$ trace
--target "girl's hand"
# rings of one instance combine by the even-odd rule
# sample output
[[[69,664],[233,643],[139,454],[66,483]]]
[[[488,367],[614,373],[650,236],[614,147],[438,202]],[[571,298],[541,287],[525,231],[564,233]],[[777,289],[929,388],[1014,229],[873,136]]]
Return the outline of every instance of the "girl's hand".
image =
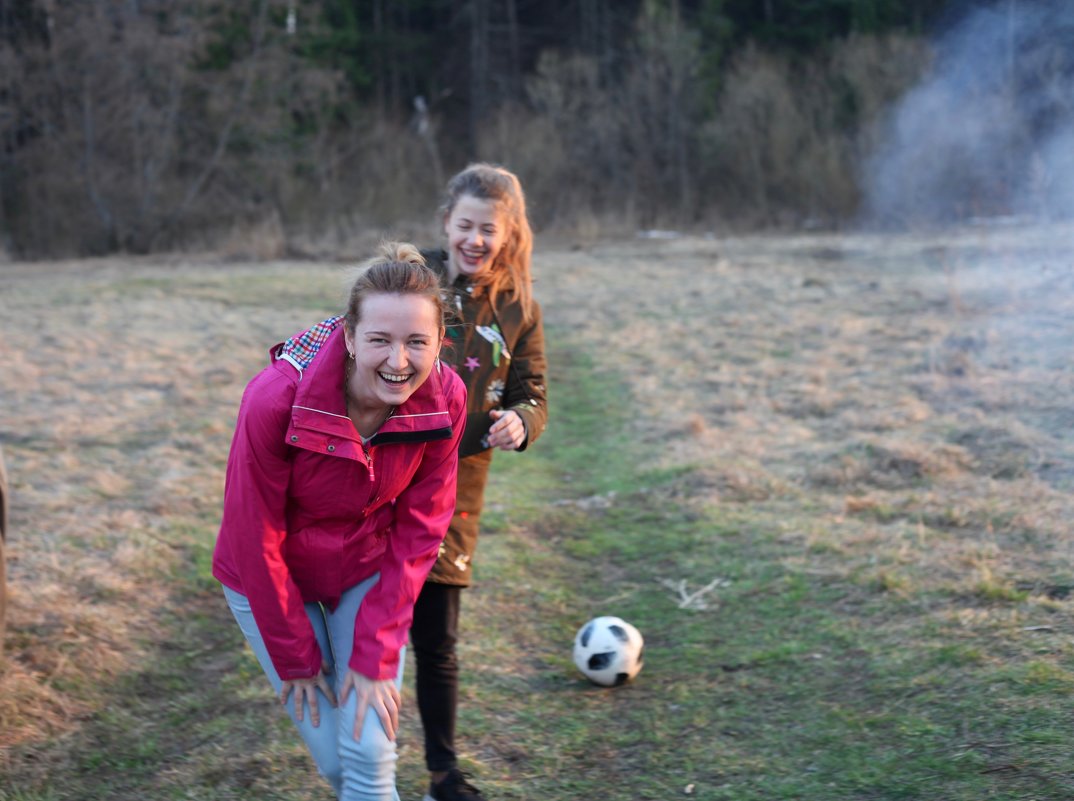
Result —
[[[504,410],[492,409],[489,413],[494,421],[488,432],[487,439],[489,447],[497,447],[505,451],[518,449],[526,439],[526,429],[519,414],[512,410]]]
[[[337,706],[337,701],[334,693],[327,679],[327,675],[330,671],[330,666],[324,662],[321,672],[312,678],[283,681],[279,694],[280,703],[285,705],[291,692],[295,690],[295,714],[297,721],[301,722],[304,718],[304,702],[309,702],[311,721],[314,728],[319,726],[320,719],[316,689],[320,689],[333,707]]]
[[[399,712],[401,705],[401,696],[393,680],[372,680],[348,668],[341,691],[341,697],[344,702],[350,690],[355,689],[357,704],[353,736],[356,742],[360,742],[364,717],[370,707],[376,712],[389,739],[394,741],[399,722]]]

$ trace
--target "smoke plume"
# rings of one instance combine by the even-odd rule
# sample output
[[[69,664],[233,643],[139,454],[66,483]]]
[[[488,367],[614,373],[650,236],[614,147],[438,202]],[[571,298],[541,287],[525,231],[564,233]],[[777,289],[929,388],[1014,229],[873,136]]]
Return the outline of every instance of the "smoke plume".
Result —
[[[942,26],[933,39],[933,58],[921,82],[900,101],[884,122],[875,151],[867,160],[863,182],[864,208],[868,222],[885,226],[940,224],[1013,215],[1049,219],[1074,218],[1074,46],[1074,4],[1067,0],[1002,0],[986,4],[976,3]]]

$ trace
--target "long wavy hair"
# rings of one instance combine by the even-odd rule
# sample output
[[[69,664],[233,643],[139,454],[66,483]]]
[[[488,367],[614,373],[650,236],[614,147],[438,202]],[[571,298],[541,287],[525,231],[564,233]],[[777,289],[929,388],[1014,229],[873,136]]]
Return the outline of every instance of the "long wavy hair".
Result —
[[[528,324],[533,320],[531,263],[533,244],[533,234],[527,217],[525,197],[519,180],[515,174],[500,166],[487,163],[473,163],[457,174],[448,182],[445,200],[441,207],[442,220],[447,221],[460,198],[467,196],[493,203],[502,215],[507,229],[503,245],[489,269],[477,277],[474,282],[478,291],[487,292],[490,301],[494,306],[499,293],[504,292],[514,297],[522,307],[524,322]]]

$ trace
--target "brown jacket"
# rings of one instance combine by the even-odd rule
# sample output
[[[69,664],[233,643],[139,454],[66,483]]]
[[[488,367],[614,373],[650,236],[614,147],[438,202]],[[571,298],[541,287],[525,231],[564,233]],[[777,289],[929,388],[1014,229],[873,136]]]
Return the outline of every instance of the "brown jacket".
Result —
[[[465,383],[468,392],[466,429],[459,449],[460,457],[456,509],[438,560],[429,576],[429,581],[464,586],[471,582],[471,561],[475,550],[485,485],[492,452],[484,442],[493,420],[488,413],[494,409],[515,410],[520,416],[527,430],[526,439],[518,450],[522,451],[542,434],[547,424],[546,358],[540,305],[533,301],[533,320],[524,325],[521,305],[509,293],[500,293],[494,309],[485,294],[475,289],[464,275],[448,288],[450,302],[456,313],[456,320],[449,326],[442,358],[454,367]],[[446,254],[442,251],[423,252],[429,266],[447,282]]]

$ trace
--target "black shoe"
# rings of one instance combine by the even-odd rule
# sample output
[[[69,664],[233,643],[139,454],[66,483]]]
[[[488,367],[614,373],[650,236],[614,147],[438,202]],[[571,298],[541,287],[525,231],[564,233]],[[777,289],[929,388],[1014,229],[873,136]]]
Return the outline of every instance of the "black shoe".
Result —
[[[478,789],[468,782],[468,776],[456,768],[452,768],[440,782],[430,784],[429,791],[422,801],[485,801]]]

